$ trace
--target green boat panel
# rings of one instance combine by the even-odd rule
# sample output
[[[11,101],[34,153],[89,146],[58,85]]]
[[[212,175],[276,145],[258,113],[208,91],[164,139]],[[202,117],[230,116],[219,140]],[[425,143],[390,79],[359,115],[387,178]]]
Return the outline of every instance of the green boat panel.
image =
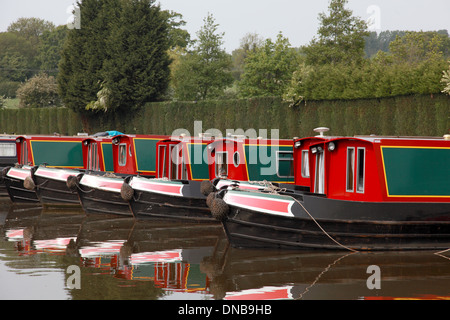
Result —
[[[207,144],[197,143],[187,143],[186,145],[187,147],[189,163],[191,167],[192,180],[209,180],[209,172],[207,158],[207,152],[206,150]]]
[[[266,146],[248,145],[245,145],[245,153],[247,164],[247,169],[249,181],[258,181],[265,180],[273,182],[290,183],[294,183],[293,164],[293,153],[292,146]]]
[[[101,143],[103,158],[105,171],[112,172],[114,171],[113,152],[112,149],[112,144],[110,143]]]
[[[32,140],[31,145],[34,165],[46,164],[51,167],[80,168],[84,167],[83,161],[82,142],[80,141],[56,141]]]
[[[385,146],[381,147],[387,188],[388,192],[388,196],[424,196],[428,197],[439,196],[450,196],[450,148],[403,147],[389,147]]]
[[[143,172],[147,172],[156,173],[156,145],[161,139],[141,138],[134,138],[134,144],[136,159],[136,165],[137,171]]]

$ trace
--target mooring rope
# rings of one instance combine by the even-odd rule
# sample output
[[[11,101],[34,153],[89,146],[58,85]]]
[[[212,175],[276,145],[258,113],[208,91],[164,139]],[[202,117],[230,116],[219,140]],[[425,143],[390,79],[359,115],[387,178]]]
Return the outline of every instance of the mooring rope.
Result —
[[[444,255],[443,254],[448,251],[450,251],[450,248],[437,252],[434,253],[434,254],[444,258],[450,260],[450,257],[448,257]]]
[[[302,203],[295,198],[291,196],[288,197],[290,197],[300,205],[307,214],[312,220],[327,237],[339,246],[350,251],[354,252],[358,252],[357,250],[346,246],[342,244],[331,236],[319,223],[312,215],[304,206]],[[280,192],[283,192],[287,190],[286,188],[280,188],[274,185],[270,182],[265,180],[261,181],[253,181],[249,183],[254,184],[258,184],[264,186],[269,193],[281,195]],[[260,191],[243,189],[242,188],[239,190],[243,190],[253,192],[258,192]],[[236,187],[239,188],[239,186]]]
[[[338,245],[350,251],[354,252],[358,252],[358,251],[352,248],[346,246],[342,244],[335,239],[328,233],[323,229],[323,228],[317,221],[304,206],[303,204],[296,199],[292,197],[303,209],[313,221],[319,228],[327,237]]]
[[[303,299],[303,297],[318,281],[322,276],[326,273],[335,265],[341,260],[345,258],[350,255],[355,254],[355,252],[350,252],[352,253],[347,253],[347,254],[337,259],[328,265],[314,280],[309,286],[305,288],[305,290],[301,293],[299,295],[297,299],[296,297],[296,300]]]

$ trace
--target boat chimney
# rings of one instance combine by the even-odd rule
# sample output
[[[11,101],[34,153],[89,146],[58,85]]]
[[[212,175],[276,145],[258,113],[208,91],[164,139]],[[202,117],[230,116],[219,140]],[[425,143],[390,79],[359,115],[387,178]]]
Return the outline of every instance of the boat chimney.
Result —
[[[312,130],[319,133],[318,137],[322,137],[324,136],[324,132],[328,132],[330,129],[326,127],[319,127]]]

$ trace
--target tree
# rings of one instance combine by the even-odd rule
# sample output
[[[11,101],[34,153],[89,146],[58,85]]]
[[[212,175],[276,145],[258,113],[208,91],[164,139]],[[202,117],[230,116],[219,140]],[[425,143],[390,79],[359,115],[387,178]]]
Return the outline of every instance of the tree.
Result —
[[[444,70],[443,73],[442,77],[441,82],[444,86],[442,92],[447,94],[450,95],[450,60],[449,62],[449,66],[448,70]]]
[[[240,94],[244,97],[265,96],[281,96],[289,83],[293,73],[298,66],[299,62],[299,56],[295,49],[291,48],[288,39],[283,36],[280,32],[275,43],[270,39],[266,40],[263,46],[248,53],[248,56],[245,61],[244,71],[241,78],[239,85]]]
[[[8,97],[15,97],[18,88],[21,82],[32,76],[37,69],[35,62],[35,51],[30,43],[25,39],[16,33],[10,32],[0,33],[0,95],[4,95]]]
[[[104,61],[107,57],[106,44],[106,39],[110,36],[112,26],[111,21],[113,17],[117,12],[114,8],[119,8],[119,0],[84,0],[77,2],[81,15],[81,24],[79,29],[73,29],[69,31],[61,55],[61,59],[59,65],[59,72],[57,80],[61,98],[66,106],[77,112],[85,113],[85,109],[88,103],[96,100],[100,85],[103,80],[101,73]]]
[[[20,18],[11,24],[8,28],[8,32],[12,32],[16,33],[25,39],[29,41],[32,45],[37,47],[39,43],[41,36],[47,31],[52,31],[55,29],[55,25],[51,22],[42,19],[36,18]]]
[[[121,1],[121,12],[112,23],[111,33],[106,42],[106,49],[109,56],[105,60],[101,71],[102,79],[102,94],[106,94],[107,109],[120,110],[132,110],[143,106],[146,102],[157,101],[163,97],[168,87],[170,71],[169,67],[170,61],[168,54],[169,46],[168,37],[169,29],[166,16],[162,14],[159,6],[153,5],[154,0]]]
[[[40,69],[45,72],[56,76],[58,71],[58,65],[61,58],[61,51],[64,45],[64,43],[67,37],[68,29],[65,25],[61,25],[53,30],[44,32],[41,37],[38,56],[37,54],[37,59],[40,65]]]
[[[17,92],[17,96],[20,100],[19,103],[19,107],[43,107],[56,106],[60,105],[60,101],[57,88],[57,84],[55,78],[46,74],[38,74],[27,81],[20,86]]]
[[[218,25],[211,13],[203,20],[204,24],[197,34],[198,39],[193,50],[180,57],[178,67],[174,70],[173,77],[174,92],[175,98],[182,100],[199,100],[218,98],[223,94],[224,89],[232,83],[233,79],[230,71],[231,65],[231,58],[222,47],[224,33],[217,33]]]
[[[306,55],[306,62],[309,64],[316,64],[337,63],[341,62],[348,63],[362,60],[364,56],[365,39],[369,34],[367,30],[367,24],[361,19],[352,15],[352,11],[344,7],[349,0],[331,0],[329,6],[329,15],[320,12],[319,16],[320,26],[318,32],[318,38],[314,38],[309,45],[304,48]]]
[[[116,111],[123,111],[132,110],[147,102],[159,100],[167,89],[169,73],[169,60],[167,52],[169,48],[168,37],[169,23],[158,6],[154,5],[154,0],[84,0],[78,3],[81,15],[81,28],[70,30],[62,53],[58,82],[62,98],[66,106],[78,112],[85,112],[89,110]],[[102,103],[97,103],[100,95]]]
[[[239,81],[243,72],[244,72],[245,60],[249,55],[251,53],[256,51],[256,50],[264,45],[264,39],[255,33],[247,33],[240,41],[240,47],[232,52],[232,63],[233,65],[232,70],[233,76],[235,80]]]

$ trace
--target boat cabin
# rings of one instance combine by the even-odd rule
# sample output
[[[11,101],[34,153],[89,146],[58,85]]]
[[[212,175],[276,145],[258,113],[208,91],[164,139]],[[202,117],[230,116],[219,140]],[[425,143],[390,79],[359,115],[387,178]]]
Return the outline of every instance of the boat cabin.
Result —
[[[112,147],[114,172],[120,174],[139,174],[145,176],[152,177],[156,177],[156,144],[160,141],[168,138],[168,136],[158,135],[124,135],[116,135],[112,140]]]
[[[4,135],[0,135],[0,167],[9,166],[14,166],[14,165],[17,161],[16,138],[16,136]]]
[[[85,169],[93,171],[112,172],[114,171],[113,155],[112,150],[112,137],[90,137],[83,140],[82,148],[83,150],[83,160],[85,167]]]
[[[87,137],[79,136],[33,136],[26,135],[16,137],[16,145],[17,157],[19,164],[32,166],[44,164],[48,167],[54,167],[78,169],[84,168],[82,145],[82,141]]]
[[[211,137],[201,137],[197,138],[181,136],[182,137],[175,137],[158,142],[156,146],[157,172],[157,178],[164,178],[182,180],[209,180],[207,157],[205,155],[207,146],[214,141]]]
[[[313,192],[325,195],[329,198],[344,200],[382,202],[380,201],[417,202],[441,201],[450,202],[450,141],[443,138],[356,136],[329,139],[310,144],[308,157],[310,174],[310,187]],[[296,166],[296,182],[301,180],[302,172]]]
[[[211,180],[218,177],[242,181],[266,181],[281,183],[294,183],[294,169],[293,140],[289,139],[246,139],[242,136],[228,137],[230,138],[219,139],[215,141],[208,146],[208,151],[209,175]]]

